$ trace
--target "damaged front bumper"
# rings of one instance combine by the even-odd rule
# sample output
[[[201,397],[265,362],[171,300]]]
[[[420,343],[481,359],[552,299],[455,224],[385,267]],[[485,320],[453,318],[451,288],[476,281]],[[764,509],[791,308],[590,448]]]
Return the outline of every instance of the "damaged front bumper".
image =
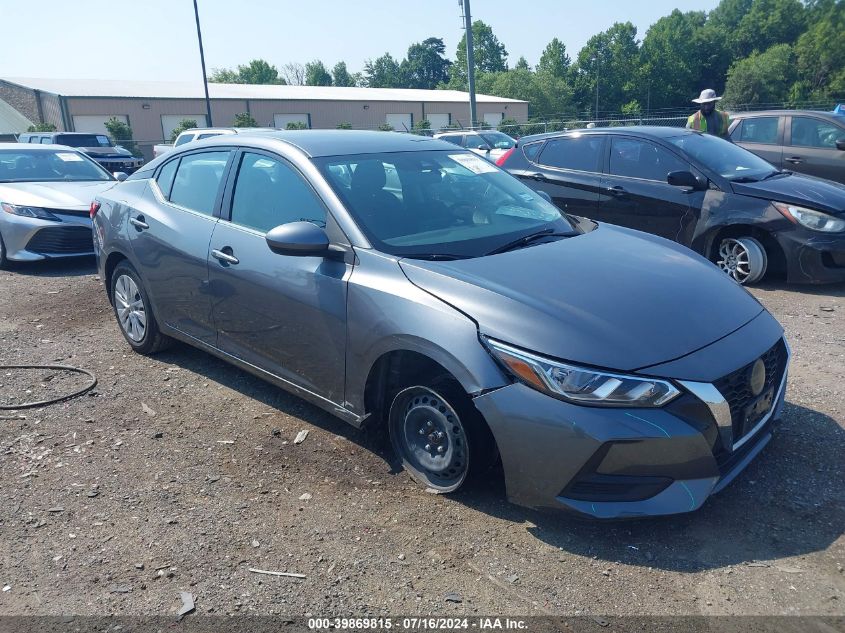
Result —
[[[787,281],[795,283],[811,283],[816,284],[845,282],[845,233],[821,233],[797,226],[794,230],[780,232],[775,237],[783,250],[786,262]]]

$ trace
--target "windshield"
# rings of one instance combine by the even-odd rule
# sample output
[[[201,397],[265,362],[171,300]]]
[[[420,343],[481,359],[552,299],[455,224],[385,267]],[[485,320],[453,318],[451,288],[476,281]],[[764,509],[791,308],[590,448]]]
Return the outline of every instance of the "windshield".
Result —
[[[758,181],[773,173],[778,171],[774,166],[750,152],[728,141],[706,134],[685,134],[685,135],[666,139],[671,143],[714,172],[731,181]]]
[[[0,182],[6,183],[19,182],[85,181],[104,181],[113,180],[111,175],[91,159],[76,151],[15,149],[13,150],[0,150]]]
[[[469,152],[448,150],[338,156],[318,159],[314,161],[368,238],[383,252],[401,256],[477,257],[502,246],[522,236],[545,230],[552,232],[572,232],[573,226],[558,209],[516,179],[482,158]]]
[[[494,149],[509,149],[514,147],[517,143],[509,136],[500,132],[483,132],[479,134],[489,146]]]
[[[73,147],[107,147],[111,146],[110,140],[106,135],[84,134],[67,134],[69,135],[60,134],[55,137],[55,143]]]

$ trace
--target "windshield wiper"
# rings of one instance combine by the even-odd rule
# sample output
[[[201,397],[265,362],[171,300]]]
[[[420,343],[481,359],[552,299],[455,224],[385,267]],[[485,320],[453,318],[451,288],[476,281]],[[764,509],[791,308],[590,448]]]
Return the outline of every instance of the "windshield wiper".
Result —
[[[395,255],[401,258],[416,259],[430,261],[448,261],[471,258],[471,256],[467,255],[446,254],[440,253],[424,253],[418,254],[414,253],[406,254],[402,253]]]
[[[485,254],[485,256],[498,254],[526,246],[532,242],[545,237],[571,237],[581,234],[576,231],[559,232],[554,229],[546,229],[522,237],[507,243]]]

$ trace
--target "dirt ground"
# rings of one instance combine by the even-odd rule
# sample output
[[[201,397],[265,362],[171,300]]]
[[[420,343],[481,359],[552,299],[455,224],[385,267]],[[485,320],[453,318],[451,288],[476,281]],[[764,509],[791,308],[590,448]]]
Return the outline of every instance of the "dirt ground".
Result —
[[[182,345],[151,359],[132,354],[122,339],[91,261],[22,265],[0,273],[0,364],[70,364],[94,371],[100,382],[92,393],[60,404],[18,412],[0,411],[0,614],[174,614],[181,607],[180,590],[194,594],[197,614],[369,615],[784,614],[845,615],[845,286],[809,288],[767,285],[752,292],[784,324],[793,352],[785,415],[773,442],[737,481],[695,513],[653,520],[596,524],[557,514],[537,514],[505,503],[501,478],[492,474],[489,486],[452,497],[430,495],[392,467],[388,454],[345,423],[204,353]],[[85,384],[85,377],[42,371],[0,372],[0,404],[40,398]],[[305,579],[254,574],[249,568],[305,574]],[[292,442],[300,430],[310,431],[302,444]]]

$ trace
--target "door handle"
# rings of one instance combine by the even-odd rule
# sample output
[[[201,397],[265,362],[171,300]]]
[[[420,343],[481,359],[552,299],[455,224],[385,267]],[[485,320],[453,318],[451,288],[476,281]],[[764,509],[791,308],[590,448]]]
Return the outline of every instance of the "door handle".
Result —
[[[606,190],[610,195],[618,197],[622,197],[627,195],[627,191],[623,187],[619,186],[615,186],[611,187],[607,187]]]
[[[136,218],[130,218],[128,222],[137,228],[142,230],[149,229],[149,225],[144,221],[146,219],[141,215]]]
[[[789,157],[784,159],[785,161],[790,163],[793,164],[799,164],[803,162],[803,158],[796,156],[792,156],[794,157]]]
[[[222,263],[230,264],[234,265],[239,263],[239,259],[233,255],[229,253],[224,252],[224,250],[218,250],[216,249],[211,251],[211,255],[215,258]]]
[[[543,182],[547,180],[547,178],[544,174],[534,172],[536,173],[531,173],[527,174],[527,177],[531,179],[539,182]]]

